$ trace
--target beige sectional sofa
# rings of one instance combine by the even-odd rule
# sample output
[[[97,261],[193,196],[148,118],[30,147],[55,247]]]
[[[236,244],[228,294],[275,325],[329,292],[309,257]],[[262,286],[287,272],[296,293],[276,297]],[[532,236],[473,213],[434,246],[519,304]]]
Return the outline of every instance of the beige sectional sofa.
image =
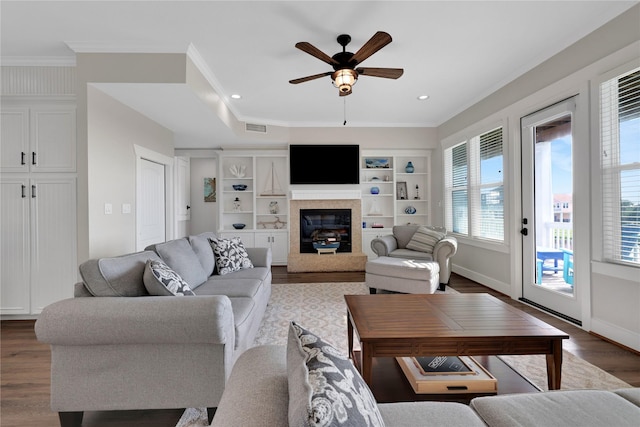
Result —
[[[614,392],[598,390],[556,391],[525,394],[502,395],[476,398],[468,405],[449,402],[405,402],[376,404],[385,427],[487,427],[538,427],[561,426],[592,427],[614,426],[619,427],[640,425],[640,388],[618,390]],[[293,401],[299,399],[299,393],[291,393],[297,387],[291,380],[297,375],[288,364],[289,353],[286,346],[258,346],[250,349],[240,356],[234,368],[213,421],[212,427],[240,427],[251,426],[292,427],[311,425],[304,418],[291,420]],[[361,425],[348,422],[330,425]]]
[[[253,344],[271,294],[271,252],[269,248],[245,248],[253,267],[223,275],[215,274],[215,255],[208,239],[216,239],[215,233],[205,233],[152,246],[143,252],[88,261],[79,266],[83,282],[76,284],[75,298],[60,301],[46,307],[37,321],[35,328],[38,340],[51,345],[51,408],[60,413],[61,425],[80,425],[84,411],[208,407],[211,418],[220,400],[232,367],[237,357]],[[148,260],[162,261],[182,277],[196,296],[150,296],[145,285]]]

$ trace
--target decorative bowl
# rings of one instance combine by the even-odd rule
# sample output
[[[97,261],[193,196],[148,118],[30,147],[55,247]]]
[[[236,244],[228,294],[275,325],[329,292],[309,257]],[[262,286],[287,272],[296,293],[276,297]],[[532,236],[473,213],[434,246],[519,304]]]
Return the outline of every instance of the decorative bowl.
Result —
[[[232,224],[235,229],[243,229],[246,225],[247,224],[241,223],[235,223],[233,224]]]
[[[407,206],[405,209],[405,213],[408,214],[415,214],[417,210],[416,209],[415,207],[411,206]]]
[[[235,191],[245,191],[247,187],[247,185],[243,184],[233,184],[232,186]]]

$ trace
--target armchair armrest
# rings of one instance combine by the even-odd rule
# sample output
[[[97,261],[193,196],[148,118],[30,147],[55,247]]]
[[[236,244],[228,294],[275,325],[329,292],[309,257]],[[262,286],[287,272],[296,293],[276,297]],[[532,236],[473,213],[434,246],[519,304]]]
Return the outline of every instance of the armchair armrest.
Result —
[[[388,256],[389,253],[398,248],[397,239],[392,235],[387,235],[377,238],[373,239],[371,242],[371,249],[379,256]]]
[[[35,325],[35,331],[39,341],[55,345],[84,345],[200,343],[207,344],[230,344],[233,349],[235,338],[234,322],[231,303],[228,297],[223,295],[216,296],[154,297],[109,297],[75,298],[58,301],[46,307],[40,315]]]
[[[457,252],[457,239],[452,236],[447,236],[436,243],[433,250],[433,259],[439,263],[440,269],[440,283],[448,284],[451,272],[450,258]]]
[[[266,267],[270,268],[272,263],[272,253],[271,248],[245,248],[250,259],[255,267]]]

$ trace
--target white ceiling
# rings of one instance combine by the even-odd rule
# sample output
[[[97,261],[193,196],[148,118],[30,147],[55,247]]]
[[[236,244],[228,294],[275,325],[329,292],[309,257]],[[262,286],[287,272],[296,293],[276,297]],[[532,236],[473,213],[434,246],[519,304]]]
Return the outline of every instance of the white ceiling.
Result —
[[[192,44],[212,72],[212,84],[239,121],[289,127],[342,127],[346,104],[347,127],[428,127],[437,126],[578,40],[634,5],[637,1],[288,1],[13,1],[3,0],[1,4],[1,54],[4,65],[72,62],[75,54],[69,47],[81,44],[85,50],[116,51],[183,52]],[[184,87],[137,85],[100,85],[101,89],[175,132],[179,148],[211,148],[224,142],[243,142],[229,129],[192,93],[187,93]],[[362,63],[366,67],[402,67],[406,72],[397,80],[362,76],[354,87],[352,95],[340,98],[329,77],[295,85],[288,84],[288,80],[331,70],[328,65],[294,47],[297,41],[307,41],[330,56],[342,49],[335,40],[339,34],[348,33],[353,39],[347,50],[355,52],[378,30],[389,32],[394,41]],[[417,95],[430,95],[427,101],[417,101]],[[243,96],[239,101],[229,98],[234,92]]]

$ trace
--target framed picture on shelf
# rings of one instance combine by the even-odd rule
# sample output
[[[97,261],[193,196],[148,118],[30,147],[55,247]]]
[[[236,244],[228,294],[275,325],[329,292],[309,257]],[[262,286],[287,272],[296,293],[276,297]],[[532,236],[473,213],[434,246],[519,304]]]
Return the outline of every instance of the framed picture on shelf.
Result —
[[[407,186],[407,182],[403,181],[401,181],[396,183],[396,199],[399,200],[407,200],[408,198]]]
[[[383,168],[389,168],[389,159],[387,158],[366,158],[365,160],[366,168],[376,168],[374,169]]]

